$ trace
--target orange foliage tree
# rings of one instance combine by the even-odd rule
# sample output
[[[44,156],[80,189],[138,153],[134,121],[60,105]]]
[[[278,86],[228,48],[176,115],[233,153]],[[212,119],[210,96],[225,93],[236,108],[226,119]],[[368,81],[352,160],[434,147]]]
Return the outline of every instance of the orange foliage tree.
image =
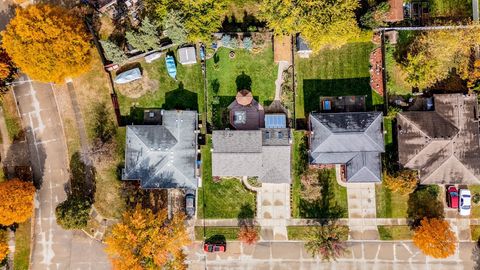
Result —
[[[9,248],[7,242],[2,240],[0,240],[0,263],[6,258],[9,252]]]
[[[416,188],[418,184],[418,172],[414,170],[403,170],[393,174],[385,173],[384,176],[384,182],[385,186],[393,192],[397,192],[403,195],[411,194]]]
[[[416,229],[413,238],[415,245],[425,254],[432,257],[437,258],[445,258],[453,254],[454,254],[457,240],[454,234],[450,229],[450,224],[446,221],[441,219],[435,218],[427,219],[429,218],[424,218],[421,222],[420,226]]]
[[[34,205],[33,201],[35,192],[35,188],[32,183],[19,180],[18,178],[0,183],[0,225],[9,226],[15,223],[20,223],[24,222],[31,217]]]
[[[31,5],[24,9],[19,7],[16,11],[16,15],[10,22],[6,29],[2,34],[3,47],[16,65],[33,79],[45,82],[53,82],[58,83],[63,82],[65,78],[77,76],[88,70],[90,61],[90,48],[89,35],[82,19],[72,12],[61,7],[43,4]]]
[[[166,210],[162,210],[155,214],[149,209],[142,209],[139,204],[134,210],[124,213],[122,222],[117,224],[113,227],[112,232],[106,239],[107,246],[106,250],[112,261],[114,269],[124,270],[163,269],[186,269],[185,258],[182,247],[191,243],[184,225],[184,216],[180,214],[168,219]]]
[[[4,49],[0,48],[0,81],[5,81],[13,78],[16,72],[16,70],[11,59]]]
[[[253,226],[242,226],[238,234],[238,239],[243,242],[250,245],[251,244],[255,244],[258,240],[259,238],[257,229]]]

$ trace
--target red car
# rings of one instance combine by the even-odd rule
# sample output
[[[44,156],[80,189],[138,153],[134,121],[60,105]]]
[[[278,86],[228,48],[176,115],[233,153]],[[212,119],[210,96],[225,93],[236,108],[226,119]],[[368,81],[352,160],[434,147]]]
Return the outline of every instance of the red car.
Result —
[[[447,190],[447,203],[450,208],[458,208],[458,202],[459,200],[458,191],[455,186],[449,186]]]
[[[207,252],[225,252],[226,246],[225,244],[221,244],[205,243],[204,246],[204,251]]]

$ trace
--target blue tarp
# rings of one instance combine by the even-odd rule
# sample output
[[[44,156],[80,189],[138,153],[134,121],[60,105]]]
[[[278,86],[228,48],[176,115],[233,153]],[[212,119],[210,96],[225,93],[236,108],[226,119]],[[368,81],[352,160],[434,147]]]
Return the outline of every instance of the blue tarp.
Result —
[[[141,78],[142,77],[141,72],[139,68],[133,68],[135,69],[128,70],[117,75],[117,76],[115,79],[115,83],[120,84],[124,84]]]
[[[177,70],[176,67],[174,57],[170,55],[167,55],[165,59],[166,63],[166,67],[169,75],[170,76],[174,79],[176,79]]]

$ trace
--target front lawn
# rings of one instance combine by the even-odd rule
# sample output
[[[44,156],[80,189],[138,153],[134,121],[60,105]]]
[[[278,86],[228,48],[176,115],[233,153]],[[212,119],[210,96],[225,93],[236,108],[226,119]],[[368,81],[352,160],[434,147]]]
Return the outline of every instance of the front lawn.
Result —
[[[226,241],[227,240],[237,240],[238,238],[238,234],[240,230],[240,227],[205,227],[205,239],[204,236],[204,227],[200,226],[195,226],[195,240],[201,241],[202,240],[211,238],[215,236],[224,236]]]
[[[414,232],[411,230],[409,226],[401,225],[399,226],[377,226],[381,241],[382,240],[411,240]]]
[[[480,218],[480,203],[474,203],[472,200],[472,205],[471,218]],[[480,185],[470,185],[468,187],[471,192],[472,196],[473,196],[476,194],[480,194]]]
[[[211,136],[207,137],[208,142],[206,146],[202,146],[201,154],[202,156],[202,187],[198,189],[198,218],[217,218],[221,219],[240,218],[253,218],[255,215],[255,205],[256,194],[253,192],[246,189],[242,182],[237,179],[223,179],[218,182],[214,182],[212,176],[211,141]]]
[[[177,81],[171,78],[166,71],[165,58],[164,56],[151,63],[147,63],[143,61],[139,62],[143,71],[145,77],[139,87],[145,88],[146,93],[138,98],[132,98],[122,94],[121,91],[117,91],[121,112],[122,115],[128,115],[136,113],[131,111],[132,107],[141,108],[185,109],[197,110],[201,112],[203,107],[203,94],[204,90],[202,73],[200,64],[188,65],[184,66],[177,62]],[[132,86],[136,86],[133,81]],[[133,120],[138,121],[135,117]],[[143,116],[143,109],[141,115]]]
[[[14,270],[25,270],[29,269],[30,250],[31,236],[31,218],[25,222],[19,225],[15,233],[15,243],[14,266]]]
[[[289,240],[300,240],[305,241],[309,240],[309,237],[311,233],[315,228],[319,227],[319,225],[314,225],[316,226],[287,226],[288,241]],[[342,240],[344,241],[348,240],[348,233],[344,233],[346,234],[342,234]],[[349,231],[349,227],[347,226],[340,226],[347,232]]]
[[[209,104],[211,104],[211,109],[208,116],[215,128],[222,129],[229,125],[222,119],[229,104],[234,101],[237,91],[246,88],[250,90],[257,101],[262,105],[268,105],[273,101],[275,92],[275,82],[277,74],[277,65],[273,60],[273,51],[271,46],[267,46],[264,50],[258,53],[252,53],[243,49],[235,49],[235,58],[231,59],[229,56],[231,49],[221,47],[212,58],[207,61],[207,72],[208,94]]]
[[[297,57],[296,62],[297,87],[296,108],[296,117],[301,119],[306,117],[310,112],[319,110],[319,96],[325,96],[364,95],[367,95],[367,108],[377,103],[382,103],[382,99],[377,97],[372,98],[372,90],[369,84],[370,80],[369,67],[369,57],[374,45],[370,42],[356,42],[354,43],[349,43],[339,49],[323,50],[307,59]]]
[[[470,226],[471,232],[471,237],[472,241],[477,242],[480,238],[480,225],[472,225]]]
[[[407,218],[408,203],[409,195],[401,195],[397,193],[392,192],[382,184],[376,184],[376,196],[377,218]]]

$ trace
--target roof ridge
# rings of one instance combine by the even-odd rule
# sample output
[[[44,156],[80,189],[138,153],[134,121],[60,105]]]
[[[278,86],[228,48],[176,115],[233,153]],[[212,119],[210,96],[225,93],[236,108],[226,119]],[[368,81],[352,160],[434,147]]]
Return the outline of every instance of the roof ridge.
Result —
[[[449,159],[453,157],[453,154],[452,154],[436,167],[431,173],[427,174],[424,181],[425,181],[432,175],[440,169]],[[453,147],[453,145],[450,141],[446,146],[442,148],[442,150],[450,146]],[[419,153],[423,151],[426,147],[423,148]],[[421,179],[422,178],[420,175],[420,181],[423,182]],[[440,152],[439,150],[438,152]]]
[[[402,117],[418,130],[419,132],[423,134],[427,137],[431,139],[433,139],[421,129],[412,121],[410,119],[400,112],[400,113],[397,114],[400,115]]]
[[[333,132],[320,121],[315,117],[312,118],[319,124],[325,128],[329,133],[329,135],[325,138],[324,142],[333,135]],[[315,149],[310,152],[317,152],[317,151],[323,143],[320,143]]]
[[[382,120],[382,114],[379,114],[375,120],[367,127],[363,133],[364,134],[365,134],[368,139],[375,145],[378,146],[379,151],[385,151],[384,146],[384,142],[383,143],[382,141],[382,145],[380,145],[370,136],[368,134],[369,129],[371,128],[378,119]],[[382,139],[384,140],[383,135],[382,133]]]

